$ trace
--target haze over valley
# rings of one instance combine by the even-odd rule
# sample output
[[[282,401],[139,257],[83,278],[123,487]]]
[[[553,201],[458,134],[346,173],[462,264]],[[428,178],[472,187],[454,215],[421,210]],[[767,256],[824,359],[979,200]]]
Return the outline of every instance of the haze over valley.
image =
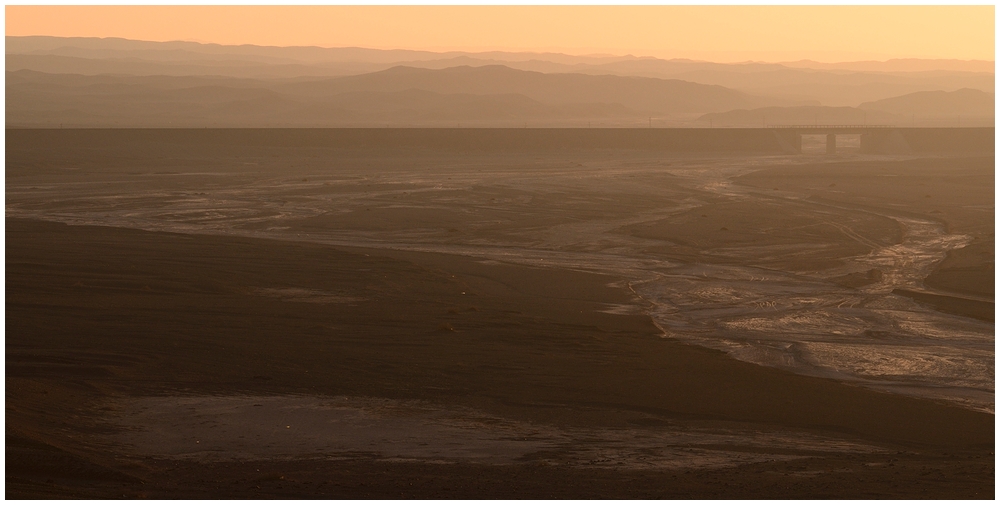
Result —
[[[497,499],[989,499],[995,496],[995,77],[986,7],[520,6],[13,6],[7,8],[5,194],[6,497],[37,499]],[[676,56],[746,54],[749,61]]]

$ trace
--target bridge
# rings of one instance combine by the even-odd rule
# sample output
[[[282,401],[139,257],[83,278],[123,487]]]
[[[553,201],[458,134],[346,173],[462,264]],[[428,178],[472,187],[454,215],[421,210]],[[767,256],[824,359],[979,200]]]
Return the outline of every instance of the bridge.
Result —
[[[868,153],[880,152],[890,149],[896,151],[908,151],[909,147],[894,125],[769,125],[768,128],[774,129],[786,149],[795,152],[801,153],[801,135],[808,134],[827,134],[827,143],[826,150],[827,154],[836,154],[836,135],[841,134],[859,134],[861,138],[861,153]]]

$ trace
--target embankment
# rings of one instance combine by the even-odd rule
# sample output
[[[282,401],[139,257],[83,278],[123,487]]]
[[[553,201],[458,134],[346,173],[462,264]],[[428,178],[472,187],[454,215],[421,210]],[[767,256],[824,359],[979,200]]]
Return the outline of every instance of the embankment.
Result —
[[[771,154],[789,153],[789,146],[781,141],[773,129],[755,128],[479,128],[292,128],[234,129],[197,128],[160,129],[7,129],[6,136],[13,142],[21,143],[27,140],[57,142],[64,146],[86,146],[116,142],[168,145],[182,143],[187,147],[236,147],[240,146],[360,149],[426,149],[463,152],[497,152],[553,150],[630,150],[687,153],[748,153]],[[900,128],[900,132],[914,152],[994,152],[994,128]]]

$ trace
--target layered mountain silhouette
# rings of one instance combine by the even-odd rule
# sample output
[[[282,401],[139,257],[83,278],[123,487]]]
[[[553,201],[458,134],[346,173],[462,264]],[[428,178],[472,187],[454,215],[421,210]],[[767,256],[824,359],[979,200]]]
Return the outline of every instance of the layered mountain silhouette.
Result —
[[[776,102],[718,86],[651,78],[573,74],[548,74],[516,70],[502,66],[460,67],[437,70],[397,67],[372,74],[298,82],[201,76],[152,76],[53,74],[23,70],[7,73],[7,122],[14,125],[91,122],[95,124],[127,126],[228,125],[255,126],[328,126],[352,123],[404,123],[416,121],[561,120],[570,119],[645,118],[651,115],[705,112],[768,104]]]
[[[993,117],[995,108],[995,94],[973,89],[964,88],[952,92],[938,91],[928,91],[912,93],[897,97],[862,103],[859,108],[866,110],[881,111],[903,116],[936,117],[965,116],[969,118],[986,117]]]
[[[720,86],[707,85],[674,79],[661,79],[610,75],[554,74],[517,70],[500,65],[478,67],[462,66],[438,70],[398,67],[381,72],[335,79],[278,85],[275,89],[300,96],[322,97],[333,93],[349,91],[400,91],[408,89],[419,89],[442,93],[463,93],[486,94],[516,93],[547,103],[559,104],[574,103],[618,103],[641,114],[687,113],[726,110],[738,107],[783,101],[757,97]]]
[[[767,107],[748,110],[741,109],[718,113],[710,113],[697,118],[701,125],[753,127],[784,125],[834,124],[875,124],[905,126],[993,126],[994,119],[995,94],[971,89],[961,89],[952,92],[938,91],[918,92],[882,100],[863,103],[858,107],[836,107],[816,106],[794,107]]]
[[[108,38],[6,37],[7,126],[386,126],[472,126],[584,126],[593,122],[607,126],[759,125],[770,122],[812,122],[823,116],[830,121],[916,121],[920,118],[965,118],[965,123],[992,118],[994,78],[991,62],[943,60],[899,60],[829,64],[810,62],[725,64],[681,59],[667,60],[649,57],[518,52],[443,52],[350,48],[235,46],[189,42],[152,42]]]

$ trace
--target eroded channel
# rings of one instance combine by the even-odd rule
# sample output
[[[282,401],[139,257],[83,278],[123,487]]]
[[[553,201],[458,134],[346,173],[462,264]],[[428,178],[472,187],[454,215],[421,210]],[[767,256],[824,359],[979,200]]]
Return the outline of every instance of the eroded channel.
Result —
[[[338,172],[318,170],[292,176],[258,172],[214,174],[204,171],[174,174],[110,174],[99,181],[67,182],[61,179],[8,178],[6,213],[13,217],[33,217],[75,224],[93,224],[190,233],[232,234],[332,244],[461,254],[496,261],[614,274],[637,295],[635,306],[607,308],[647,312],[669,337],[722,350],[744,361],[858,383],[868,387],[945,400],[992,413],[994,406],[994,325],[938,312],[891,293],[894,288],[915,288],[948,251],[968,243],[968,236],[947,233],[939,222],[812,201],[790,191],[766,192],[732,183],[735,178],[766,166],[801,163],[796,157],[716,158],[679,157],[664,159],[541,160],[508,165],[448,160],[414,169],[404,163],[373,170]],[[721,202],[794,207],[799,214],[842,235],[839,242],[873,249],[809,271],[776,267],[765,259],[825,254],[823,246],[801,241],[702,248],[712,252],[713,261],[677,258],[675,249],[692,246],[622,231],[632,226],[663,221]],[[902,239],[891,243],[865,236],[841,220],[866,214],[898,223]],[[874,270],[879,274],[866,285],[846,288],[829,279]],[[693,234],[719,231],[695,226]],[[766,236],[766,232],[748,232],[747,236]]]

